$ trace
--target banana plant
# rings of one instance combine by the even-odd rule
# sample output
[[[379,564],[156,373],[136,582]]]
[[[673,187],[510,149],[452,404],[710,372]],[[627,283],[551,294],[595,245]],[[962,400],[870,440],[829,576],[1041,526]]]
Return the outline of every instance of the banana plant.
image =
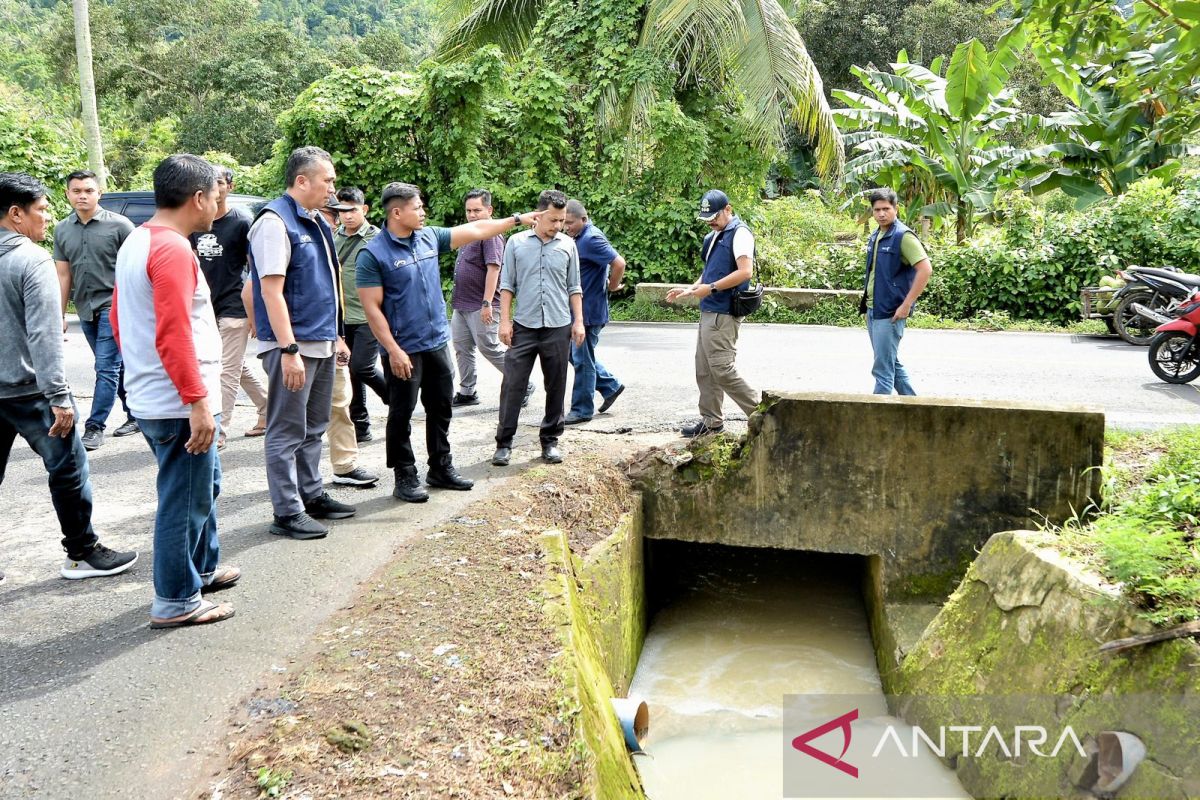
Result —
[[[1006,142],[1003,135],[1015,129],[1029,129],[1033,121],[1005,85],[1025,42],[1023,29],[1015,28],[1003,37],[991,54],[977,38],[958,45],[948,62],[938,57],[927,68],[910,62],[902,50],[890,72],[856,66],[852,70],[867,93],[837,90],[832,93],[848,107],[834,112],[840,127],[851,132],[844,138],[849,157],[844,178],[850,186],[871,182],[896,187],[910,216],[953,217],[959,243],[971,235],[977,216],[989,209],[998,190],[1014,181],[1013,165],[1023,162],[1027,154]]]

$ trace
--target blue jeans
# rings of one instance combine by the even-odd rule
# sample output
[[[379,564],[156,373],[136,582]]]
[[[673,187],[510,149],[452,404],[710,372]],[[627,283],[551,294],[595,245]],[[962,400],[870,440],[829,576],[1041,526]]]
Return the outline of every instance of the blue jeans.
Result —
[[[70,560],[81,560],[91,553],[97,542],[91,521],[93,501],[86,454],[77,431],[73,429],[69,438],[51,437],[48,433],[55,419],[47,399],[40,394],[18,398],[0,399],[0,483],[2,485],[14,438],[19,434],[42,459],[48,473],[51,497],[63,535],[62,544]]]
[[[570,413],[575,416],[589,418],[594,415],[594,396],[597,391],[604,398],[608,398],[621,387],[621,383],[596,358],[595,349],[604,326],[586,326],[585,331],[585,342],[580,346],[571,345],[571,359],[574,370],[574,377]]]
[[[119,397],[127,416],[129,415],[123,383],[123,362],[112,330],[108,308],[98,313],[95,321],[81,320],[81,328],[89,345],[94,353],[95,385],[90,414],[85,423],[85,429],[96,428],[103,430],[116,398]]]
[[[875,319],[873,309],[867,313],[867,329],[874,355],[872,373],[876,381],[874,393],[890,395],[894,389],[900,395],[916,395],[906,369],[898,359],[898,348],[906,326],[906,319],[893,323],[890,317]]]
[[[206,453],[192,455],[186,451],[185,445],[191,434],[189,419],[184,418],[139,420],[140,427],[158,463],[157,490],[159,501],[155,520],[153,572],[155,595],[151,608],[151,616],[158,619],[177,617],[194,611],[201,604],[201,587],[211,582],[219,561],[216,500],[220,493],[221,469],[215,441]]]

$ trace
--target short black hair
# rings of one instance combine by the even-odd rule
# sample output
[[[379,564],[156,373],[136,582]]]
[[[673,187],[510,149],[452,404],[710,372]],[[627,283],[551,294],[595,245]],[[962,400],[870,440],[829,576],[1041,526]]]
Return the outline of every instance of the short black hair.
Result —
[[[577,199],[572,199],[567,202],[566,209],[567,214],[580,219],[585,219],[589,216],[585,206]]]
[[[234,181],[234,174],[232,169],[226,166],[216,166],[218,176],[224,179],[226,183],[232,185]]]
[[[556,209],[562,209],[566,207],[568,200],[567,196],[562,191],[550,189],[542,192],[539,196],[536,210],[540,211],[544,211],[552,206]]]
[[[360,188],[354,187],[345,187],[337,191],[336,196],[337,200],[345,203],[357,205],[365,205],[365,194]]]
[[[480,199],[482,203],[485,207],[491,207],[493,202],[492,193],[488,190],[480,188],[476,188],[467,192],[464,198],[464,203],[472,199]]]
[[[400,182],[393,182],[384,187],[381,198],[381,205],[386,211],[390,212],[393,201],[398,201],[402,203],[408,203],[420,197],[420,190],[416,185]]]
[[[292,187],[295,183],[297,177],[303,174],[308,174],[315,164],[323,161],[332,164],[332,158],[328,152],[316,146],[302,146],[293,150],[287,160],[285,170],[286,187]]]
[[[869,191],[867,195],[868,204],[873,207],[876,202],[880,201],[884,201],[896,208],[899,204],[899,199],[897,194],[893,189],[886,187],[881,187]]]
[[[26,173],[0,172],[0,216],[5,216],[14,205],[26,211],[40,199],[48,195],[47,187],[42,183]]]
[[[181,207],[198,192],[206,192],[214,189],[217,179],[217,169],[210,163],[201,157],[190,154],[176,154],[166,158],[157,166],[153,174],[154,197],[156,206],[162,209],[176,209]]]
[[[76,170],[68,175],[64,184],[68,186],[75,180],[93,179],[99,182],[97,174],[91,170]]]

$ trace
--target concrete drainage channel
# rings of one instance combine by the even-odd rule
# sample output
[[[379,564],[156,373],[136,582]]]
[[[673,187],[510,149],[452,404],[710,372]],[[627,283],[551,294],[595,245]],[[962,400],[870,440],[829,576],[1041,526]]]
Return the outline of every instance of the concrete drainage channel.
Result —
[[[958,797],[1200,797],[1193,745],[1200,740],[1200,713],[1185,713],[1179,702],[1150,703],[1145,694],[1200,704],[1200,648],[1183,639],[1113,655],[1100,654],[1098,644],[1148,630],[1117,591],[1058,556],[1049,535],[1031,530],[1044,520],[1059,524],[1098,497],[1104,417],[1092,410],[827,395],[784,395],[767,397],[744,439],[708,438],[685,448],[649,451],[632,460],[628,470],[642,504],[584,556],[573,557],[562,533],[546,533],[541,542],[555,566],[547,609],[562,626],[570,682],[593,766],[590,794],[599,798]],[[611,700],[632,695],[648,701],[650,717],[644,755],[631,756]],[[829,738],[819,739],[781,708],[784,696],[801,696],[805,710],[827,713]],[[1013,752],[1012,732],[1019,727],[1047,730],[1055,757]],[[870,751],[885,730],[900,743],[920,730],[923,759],[901,746],[890,756]],[[855,705],[853,722],[844,714],[845,745],[835,712],[840,698]],[[969,722],[979,728],[975,741],[943,734]],[[1076,739],[1056,748],[1059,732],[1069,728]]]

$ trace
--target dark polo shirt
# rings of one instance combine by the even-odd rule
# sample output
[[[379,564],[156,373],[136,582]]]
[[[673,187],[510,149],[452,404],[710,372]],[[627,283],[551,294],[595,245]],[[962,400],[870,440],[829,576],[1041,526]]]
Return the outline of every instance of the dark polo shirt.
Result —
[[[99,313],[110,308],[115,284],[115,268],[118,249],[135,226],[125,217],[101,207],[87,224],[81,223],[75,211],[54,228],[54,261],[69,261],[73,288],[72,299],[81,320],[93,321]]]

